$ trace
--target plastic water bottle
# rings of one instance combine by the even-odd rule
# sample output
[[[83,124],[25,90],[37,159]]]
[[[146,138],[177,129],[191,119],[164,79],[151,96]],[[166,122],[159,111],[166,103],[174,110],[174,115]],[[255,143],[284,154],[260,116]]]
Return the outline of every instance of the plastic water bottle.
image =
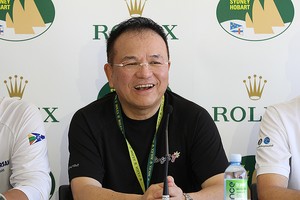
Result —
[[[247,173],[245,169],[241,164],[241,155],[239,154],[232,154],[230,157],[230,164],[225,171],[224,180],[224,200],[247,200],[248,189],[247,180]]]

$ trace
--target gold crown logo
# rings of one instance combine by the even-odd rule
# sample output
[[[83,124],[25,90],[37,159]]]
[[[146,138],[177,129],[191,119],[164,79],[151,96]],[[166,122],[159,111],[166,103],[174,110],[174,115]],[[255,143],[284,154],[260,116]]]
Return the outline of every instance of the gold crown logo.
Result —
[[[18,81],[18,77],[16,74],[14,77],[14,81],[12,77],[9,77],[9,84],[5,79],[4,83],[5,83],[10,97],[20,97],[18,98],[22,99],[26,85],[28,82],[26,79],[24,82],[25,84],[23,85],[23,79],[22,75],[19,79],[19,84]]]
[[[252,100],[258,100],[260,99],[264,89],[264,87],[267,82],[267,80],[264,80],[262,83],[262,76],[259,76],[259,79],[257,79],[257,75],[253,75],[253,81],[251,81],[251,76],[248,76],[249,83],[249,87],[247,84],[247,82],[248,81],[244,80],[243,81],[246,87],[248,94],[249,98]]]
[[[142,16],[143,11],[147,0],[130,0],[130,4],[129,5],[128,0],[125,0],[125,1],[127,5],[128,10],[130,14],[130,16],[134,17],[141,16]]]

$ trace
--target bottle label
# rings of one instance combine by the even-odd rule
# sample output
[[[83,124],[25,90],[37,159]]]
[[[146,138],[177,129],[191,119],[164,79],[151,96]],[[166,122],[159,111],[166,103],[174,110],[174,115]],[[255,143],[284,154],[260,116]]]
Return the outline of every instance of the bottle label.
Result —
[[[225,191],[224,192],[224,200],[247,200],[248,187],[247,184],[247,179],[225,179],[224,182]]]

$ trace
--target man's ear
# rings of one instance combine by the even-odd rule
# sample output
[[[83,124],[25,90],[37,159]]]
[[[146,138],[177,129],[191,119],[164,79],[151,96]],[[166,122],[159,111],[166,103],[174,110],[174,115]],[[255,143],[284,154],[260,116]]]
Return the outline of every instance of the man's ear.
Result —
[[[110,88],[113,88],[113,83],[112,79],[113,73],[113,69],[111,65],[107,63],[104,65],[104,70],[108,81],[109,83]]]

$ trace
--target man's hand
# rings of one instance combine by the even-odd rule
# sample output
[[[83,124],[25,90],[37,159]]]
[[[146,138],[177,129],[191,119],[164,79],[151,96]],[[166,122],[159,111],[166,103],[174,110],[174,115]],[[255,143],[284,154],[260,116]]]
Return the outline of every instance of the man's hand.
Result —
[[[159,183],[157,184],[153,184],[150,186],[142,197],[141,200],[147,200],[158,199],[162,199],[163,189],[163,183]],[[182,190],[176,185],[173,177],[172,176],[168,176],[167,178],[168,180],[169,194],[171,199],[174,200],[184,200],[184,198]]]

